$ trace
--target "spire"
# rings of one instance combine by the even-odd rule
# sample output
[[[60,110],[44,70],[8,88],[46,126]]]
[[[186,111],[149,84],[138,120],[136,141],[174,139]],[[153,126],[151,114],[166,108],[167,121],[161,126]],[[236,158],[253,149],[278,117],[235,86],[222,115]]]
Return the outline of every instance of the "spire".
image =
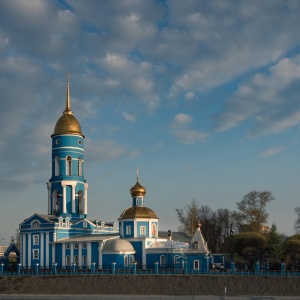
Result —
[[[137,181],[139,181],[139,175],[138,171],[139,171],[137,166],[136,173]]]
[[[64,114],[72,114],[72,112],[70,106],[70,76],[71,75],[67,74],[67,86],[66,101],[66,110],[65,108]]]

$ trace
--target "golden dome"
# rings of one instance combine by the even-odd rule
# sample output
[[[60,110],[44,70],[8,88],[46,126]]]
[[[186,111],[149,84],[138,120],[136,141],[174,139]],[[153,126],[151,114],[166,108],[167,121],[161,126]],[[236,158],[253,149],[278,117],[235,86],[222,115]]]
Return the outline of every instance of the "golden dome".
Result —
[[[69,75],[68,77],[67,86],[66,105],[65,112],[64,110],[63,114],[58,120],[55,126],[54,133],[50,136],[52,137],[56,135],[65,134],[76,134],[81,135],[83,138],[84,136],[82,132],[80,124],[76,118],[71,110],[70,105],[70,92]]]
[[[138,178],[137,181],[135,185],[130,189],[130,194],[133,196],[131,197],[140,196],[145,196],[146,192],[146,189],[140,184]]]
[[[126,219],[145,218],[151,218],[158,219],[157,215],[156,214],[152,209],[142,206],[133,206],[129,208],[128,208],[122,212],[122,213],[119,218],[119,220]]]
[[[78,134],[82,136],[83,136],[80,124],[73,114],[65,113],[64,111],[64,113],[59,119],[56,124],[53,135],[52,136],[58,135],[61,134]]]

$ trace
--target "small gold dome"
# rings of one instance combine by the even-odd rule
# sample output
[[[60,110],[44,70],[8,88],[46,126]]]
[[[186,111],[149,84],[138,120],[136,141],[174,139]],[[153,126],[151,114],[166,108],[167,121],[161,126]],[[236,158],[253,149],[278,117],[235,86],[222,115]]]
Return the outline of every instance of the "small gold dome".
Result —
[[[152,209],[142,206],[133,206],[123,211],[119,218],[119,220],[126,219],[145,218],[151,218],[158,219],[157,215],[156,214]]]
[[[135,185],[130,189],[130,194],[133,196],[131,197],[140,196],[145,196],[146,192],[146,189],[140,184],[138,178],[137,181]]]
[[[80,124],[73,114],[67,113],[64,112],[64,113],[59,119],[56,124],[53,135],[52,136],[63,134],[78,134],[82,136],[83,136]]]
[[[80,124],[76,118],[71,110],[70,105],[70,89],[69,76],[68,74],[67,87],[66,102],[66,106],[65,110],[62,115],[57,122],[55,127],[54,132],[51,136],[52,137],[56,135],[65,134],[76,134],[81,135],[83,138],[84,136],[82,132]]]

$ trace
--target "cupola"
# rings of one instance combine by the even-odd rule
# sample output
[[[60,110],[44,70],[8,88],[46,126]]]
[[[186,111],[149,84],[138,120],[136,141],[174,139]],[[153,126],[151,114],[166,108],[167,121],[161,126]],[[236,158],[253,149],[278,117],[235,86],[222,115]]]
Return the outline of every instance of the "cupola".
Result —
[[[55,126],[54,133],[50,136],[52,137],[58,135],[67,134],[84,136],[82,132],[81,127],[79,122],[73,114],[71,110],[70,103],[70,85],[69,76],[68,74],[67,84],[66,103],[66,107],[63,113],[63,114],[58,120]]]

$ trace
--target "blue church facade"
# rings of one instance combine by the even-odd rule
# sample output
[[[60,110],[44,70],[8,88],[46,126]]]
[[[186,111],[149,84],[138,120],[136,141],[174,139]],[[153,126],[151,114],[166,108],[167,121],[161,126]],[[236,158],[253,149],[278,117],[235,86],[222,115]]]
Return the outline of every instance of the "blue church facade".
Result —
[[[159,226],[159,219],[153,210],[145,206],[145,198],[146,190],[140,183],[138,175],[136,183],[130,190],[132,205],[121,213],[118,222],[107,222],[88,219],[88,184],[84,175],[84,137],[80,124],[71,110],[70,101],[70,86],[68,78],[67,86],[66,107],[62,116],[57,120],[52,136],[52,160],[51,177],[47,183],[48,195],[47,208],[48,214],[35,213],[20,224],[21,245],[20,250],[20,261],[23,269],[31,269],[37,267],[44,269],[50,269],[54,267],[60,269],[67,269],[75,266],[80,269],[109,269],[113,266],[118,269],[128,269],[134,266],[139,269],[177,269],[208,270],[211,261],[211,257],[201,233],[200,222],[190,243],[172,240],[171,232],[168,238],[160,238],[158,230]]]

